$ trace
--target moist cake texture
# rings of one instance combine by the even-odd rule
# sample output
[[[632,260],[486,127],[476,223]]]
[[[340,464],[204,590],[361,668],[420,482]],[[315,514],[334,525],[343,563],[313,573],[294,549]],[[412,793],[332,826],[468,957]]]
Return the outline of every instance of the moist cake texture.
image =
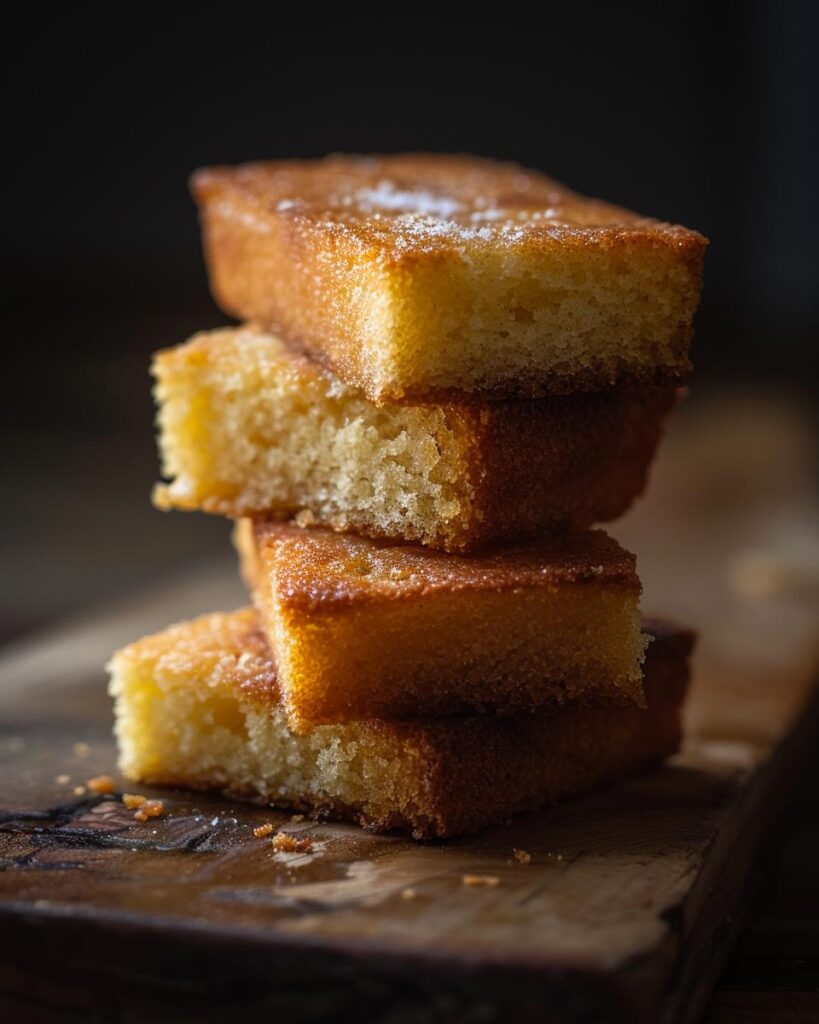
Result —
[[[469,556],[448,555],[415,546],[396,545],[290,524],[244,520],[236,533],[243,569],[277,664],[283,703],[294,728],[368,718],[401,718],[483,712],[511,714],[578,699],[642,701],[642,663],[645,643],[637,607],[641,590],[633,556],[600,530],[564,535]]]
[[[272,329],[376,401],[437,398],[450,393],[489,393],[496,397],[599,389],[625,383],[679,384],[688,370],[693,318],[699,300],[705,239],[696,232],[579,195],[540,173],[475,157],[413,154],[375,157],[335,156],[317,161],[282,161],[198,170],[191,187],[201,212],[205,252],[214,296],[226,312]]]
[[[371,720],[292,733],[281,703],[276,668],[253,612],[247,609],[229,614],[213,614],[148,637],[114,654],[110,667],[121,769],[128,778],[146,783],[222,790],[226,795],[358,822],[375,829],[402,829],[419,838],[446,837],[479,830],[510,815],[590,788],[610,778],[646,769],[676,751],[680,740],[680,710],[687,682],[691,634],[654,625],[645,665],[646,708],[619,706],[575,707],[512,718],[489,716],[395,722]]]
[[[377,537],[416,542],[449,551],[470,551],[496,541],[517,539],[563,528],[581,529],[619,517],[644,488],[649,466],[675,395],[671,389],[651,388],[543,398],[529,401],[374,405],[360,391],[346,386],[271,335],[247,327],[201,333],[185,344],[158,354],[154,362],[160,445],[167,484],[156,487],[155,500],[160,506],[202,510],[234,516],[267,514],[286,518],[301,512],[314,523]]]

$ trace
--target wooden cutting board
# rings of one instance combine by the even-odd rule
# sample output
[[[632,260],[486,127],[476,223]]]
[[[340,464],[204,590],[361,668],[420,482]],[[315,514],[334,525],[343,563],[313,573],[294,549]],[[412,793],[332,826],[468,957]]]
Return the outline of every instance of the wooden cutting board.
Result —
[[[812,496],[807,489],[805,434],[786,410],[719,406],[684,415],[657,472],[651,497],[615,532],[639,554],[648,610],[676,616],[701,630],[684,751],[660,772],[521,818],[477,837],[428,845],[342,826],[291,821],[289,816],[199,795],[138,788],[164,799],[168,815],[139,825],[115,798],[73,792],[93,775],[113,772],[115,756],[102,666],[113,647],[188,614],[239,604],[244,598],[229,561],[218,562],[157,591],[19,646],[0,662],[0,935],[6,948],[0,969],[0,1011],[13,1021],[49,1019],[57,1011],[85,1020],[370,1019],[396,1021],[697,1021],[741,917],[758,851],[771,830],[788,781],[819,734],[817,594],[812,562],[818,548]],[[310,854],[277,854],[251,830],[266,820],[316,840]],[[497,877],[494,886],[465,886],[467,873]],[[514,859],[515,848],[532,855],[529,864]]]

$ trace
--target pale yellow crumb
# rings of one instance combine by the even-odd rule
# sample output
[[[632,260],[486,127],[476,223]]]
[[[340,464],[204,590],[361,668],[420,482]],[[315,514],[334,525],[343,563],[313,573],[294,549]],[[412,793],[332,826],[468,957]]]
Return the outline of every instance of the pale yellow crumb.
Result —
[[[291,817],[291,822],[296,823],[301,822],[305,820],[305,814],[296,814]]]
[[[522,864],[527,864],[531,863],[532,858],[531,854],[526,851],[519,849],[513,849],[513,857]]]
[[[60,774],[55,777],[55,783],[59,785],[66,785],[71,782],[71,777],[66,774]]]
[[[86,784],[89,791],[98,794],[109,794],[115,792],[115,780],[109,775],[102,774],[91,778],[87,780]]]
[[[401,895],[402,899],[407,900],[411,900],[415,899],[417,894],[415,890],[411,888],[407,888],[402,891]]]
[[[83,796],[86,792],[86,787],[82,785],[78,785],[74,787],[73,792],[75,796]]]
[[[268,822],[261,825],[253,829],[253,833],[256,838],[262,838],[271,834],[274,828],[273,824]]]
[[[134,815],[135,821],[144,822],[151,818],[160,817],[164,812],[164,805],[163,801],[154,799],[146,799],[140,806]]]
[[[80,758],[84,758],[88,757],[92,749],[88,743],[82,742],[76,742],[73,747],[73,752],[76,757]]]
[[[479,886],[494,887],[500,884],[499,876],[466,874],[462,878],[462,884],[474,887]]]
[[[144,795],[125,793],[122,796],[122,804],[128,809],[136,809],[146,803],[147,799]]]

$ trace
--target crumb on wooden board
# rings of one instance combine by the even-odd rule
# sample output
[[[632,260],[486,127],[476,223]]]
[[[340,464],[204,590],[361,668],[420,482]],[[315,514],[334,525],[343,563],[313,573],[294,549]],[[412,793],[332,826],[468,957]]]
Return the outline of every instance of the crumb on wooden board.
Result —
[[[114,778],[106,774],[102,774],[86,780],[87,791],[100,795],[105,795],[114,793],[116,787]]]
[[[155,799],[146,799],[138,808],[134,815],[136,821],[143,823],[152,818],[160,817],[165,810],[163,801]]]
[[[146,803],[147,799],[146,797],[140,794],[123,793],[122,798],[122,803],[127,809],[134,810]]]
[[[313,840],[307,837],[297,837],[280,831],[270,842],[276,852],[295,853],[303,853],[310,852],[313,847]]]

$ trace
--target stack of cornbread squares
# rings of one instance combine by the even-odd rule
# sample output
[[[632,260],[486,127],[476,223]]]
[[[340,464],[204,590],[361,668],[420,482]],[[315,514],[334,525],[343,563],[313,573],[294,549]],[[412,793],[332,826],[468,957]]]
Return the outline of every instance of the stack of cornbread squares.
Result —
[[[164,482],[154,492],[157,506],[217,512],[237,519],[236,543],[254,607],[178,625],[117,652],[111,666],[121,767],[126,776],[151,783],[220,790],[229,795],[427,838],[458,835],[659,762],[677,749],[692,635],[640,617],[635,557],[593,525],[619,517],[641,492],[667,415],[686,376],[706,242],[699,234],[580,196],[538,173],[473,157],[411,155],[279,162],[200,171],[193,178],[214,295],[244,325],[203,333],[155,358]]]

